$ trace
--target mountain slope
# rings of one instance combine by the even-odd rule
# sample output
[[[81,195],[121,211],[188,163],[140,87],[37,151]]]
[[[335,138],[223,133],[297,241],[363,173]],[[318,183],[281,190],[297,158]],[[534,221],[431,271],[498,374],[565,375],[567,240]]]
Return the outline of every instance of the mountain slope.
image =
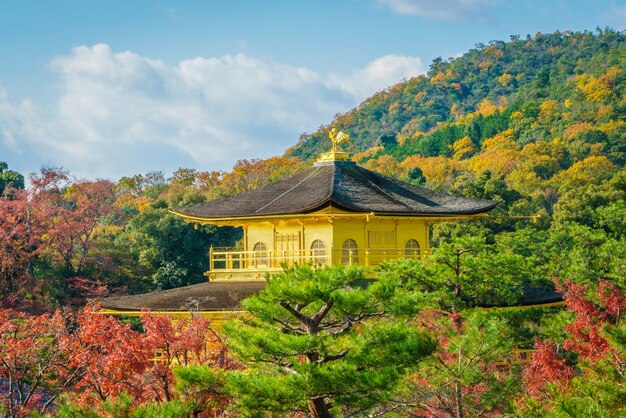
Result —
[[[570,31],[540,34],[524,39],[512,35],[510,42],[493,41],[488,45],[480,44],[459,58],[447,60],[438,59],[433,62],[427,74],[393,86],[369,98],[356,108],[339,116],[328,125],[350,132],[354,140],[345,148],[352,152],[363,152],[383,142],[388,146],[395,136],[404,149],[388,152],[398,158],[416,154],[424,156],[453,155],[450,146],[457,140],[469,135],[476,147],[481,147],[483,140],[510,128],[514,129],[513,140],[521,145],[562,134],[571,124],[561,123],[557,126],[542,124],[531,126],[541,111],[540,106],[548,100],[556,100],[561,107],[569,99],[568,112],[572,117],[569,122],[606,122],[620,119],[611,117],[624,112],[623,84],[626,61],[626,34],[607,29],[590,32],[575,33]],[[311,159],[328,147],[325,128],[311,134],[304,134],[296,145],[285,154],[305,160]],[[600,118],[596,118],[599,108],[608,105],[613,107]],[[470,117],[477,110],[485,120]],[[521,119],[517,114],[512,121],[511,114],[522,111]]]

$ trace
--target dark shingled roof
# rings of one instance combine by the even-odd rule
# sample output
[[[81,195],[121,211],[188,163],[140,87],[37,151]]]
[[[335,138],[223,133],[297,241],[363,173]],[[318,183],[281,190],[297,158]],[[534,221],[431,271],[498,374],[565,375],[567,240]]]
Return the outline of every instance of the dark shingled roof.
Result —
[[[209,282],[177,288],[143,294],[105,298],[101,303],[102,308],[126,311],[135,311],[143,309],[148,309],[154,311],[186,311],[190,310],[209,311],[235,311],[240,309],[240,301],[260,291],[265,285],[265,281],[252,281],[244,282],[234,281],[232,282]]]
[[[531,305],[537,305],[560,302],[564,300],[562,294],[555,291],[534,287],[524,287],[524,292],[518,301],[518,305],[524,306]]]
[[[335,162],[317,163],[311,168],[281,181],[258,188],[229,198],[178,208],[173,212],[186,216],[201,218],[225,218],[308,213],[321,209],[329,205],[352,212],[375,213],[397,215],[444,215],[475,214],[485,212],[495,207],[499,202],[489,200],[471,199],[433,191],[406,183],[372,172],[353,163],[353,162]]]
[[[244,282],[235,281],[231,282],[210,282],[178,288],[137,295],[105,298],[101,303],[103,308],[124,311],[137,311],[143,309],[148,309],[154,311],[167,311],[176,312],[192,310],[207,311],[236,311],[241,309],[240,301],[262,290],[267,282],[263,281],[252,281]],[[522,296],[514,306],[541,305],[563,301],[562,295],[553,291],[539,288],[526,287]]]

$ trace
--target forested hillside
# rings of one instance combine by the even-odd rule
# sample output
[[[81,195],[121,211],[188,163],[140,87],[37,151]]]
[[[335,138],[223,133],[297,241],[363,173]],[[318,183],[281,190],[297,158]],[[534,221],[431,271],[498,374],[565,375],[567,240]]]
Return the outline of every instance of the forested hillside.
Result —
[[[383,150],[378,155],[390,154],[400,161],[413,154],[424,156],[460,156],[452,144],[467,136],[479,150],[484,140],[509,129],[513,130],[511,139],[521,146],[532,142],[579,134],[589,129],[580,128],[575,132],[566,133],[567,128],[578,123],[588,123],[607,134],[608,144],[618,148],[620,131],[617,126],[602,126],[618,118],[623,109],[623,70],[626,48],[624,34],[608,29],[595,33],[566,31],[525,37],[511,36],[511,42],[493,41],[487,45],[481,44],[458,58],[435,59],[427,74],[395,85],[369,98],[356,108],[338,116],[329,125],[350,132],[354,140],[345,149],[355,153],[369,150],[373,147],[394,145],[391,137],[395,137],[399,146]],[[326,147],[325,127],[312,134],[303,134],[298,144],[287,153],[308,161]],[[625,150],[611,149],[606,152],[619,153]]]
[[[316,409],[343,416],[622,416],[626,413],[624,382],[626,355],[626,171],[626,33],[608,29],[579,33],[567,31],[489,42],[453,59],[434,61],[426,75],[395,84],[301,140],[282,157],[239,161],[230,172],[179,169],[168,178],[161,172],[144,173],[114,181],[76,179],[60,168],[45,168],[28,179],[0,162],[0,412],[20,416],[33,411],[62,416],[292,416]],[[362,270],[294,268],[274,277],[263,294],[244,303],[251,320],[226,326],[228,341],[211,332],[211,323],[197,319],[177,323],[145,313],[138,331],[84,307],[88,298],[176,287],[206,280],[209,247],[236,246],[241,232],[227,227],[195,226],[168,212],[172,208],[236,194],[286,177],[309,166],[313,159],[331,146],[326,132],[333,126],[350,134],[351,141],[343,145],[363,167],[419,185],[470,197],[493,199],[503,202],[483,221],[432,224],[431,255],[422,261],[402,260],[382,266],[376,284],[363,288]],[[563,292],[567,305],[538,308],[482,309],[486,306],[517,303],[525,290],[538,287]],[[9,382],[22,385],[19,399]],[[317,317],[319,327],[303,331]]]

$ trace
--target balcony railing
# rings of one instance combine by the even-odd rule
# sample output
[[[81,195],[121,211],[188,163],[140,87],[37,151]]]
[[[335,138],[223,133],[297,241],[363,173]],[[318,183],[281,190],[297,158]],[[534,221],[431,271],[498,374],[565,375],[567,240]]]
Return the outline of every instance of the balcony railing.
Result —
[[[210,253],[210,268],[213,273],[223,272],[262,271],[279,271],[284,264],[288,265],[310,263],[327,265],[336,264],[370,266],[375,266],[381,263],[402,258],[422,259],[430,254],[430,250],[420,249],[377,248],[359,249],[320,249],[277,251],[245,251],[228,248],[211,248]]]

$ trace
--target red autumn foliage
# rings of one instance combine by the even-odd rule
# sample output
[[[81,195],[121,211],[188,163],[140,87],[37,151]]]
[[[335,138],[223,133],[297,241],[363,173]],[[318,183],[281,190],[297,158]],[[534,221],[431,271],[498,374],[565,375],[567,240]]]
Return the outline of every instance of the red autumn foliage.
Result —
[[[31,316],[8,309],[2,309],[0,313],[0,406],[12,417],[22,417],[32,411],[44,412],[55,400],[59,392],[71,386],[74,382],[74,375],[68,366],[67,360],[59,351],[57,345],[58,339],[65,329],[64,320],[60,312],[50,315]]]
[[[210,327],[210,320],[202,317],[195,317],[173,321],[169,317],[156,315],[145,311],[141,316],[143,326],[145,333],[141,335],[141,343],[143,347],[155,356],[151,365],[145,369],[143,379],[151,387],[152,397],[157,401],[170,400],[174,397],[173,380],[173,366],[186,366],[192,364],[209,364],[215,367],[228,369],[237,368],[238,364],[233,359],[227,355],[227,350],[220,338]]]
[[[626,299],[622,291],[612,283],[602,280],[597,291],[597,303],[592,302],[586,295],[589,286],[572,283],[568,281],[565,286],[564,298],[568,309],[576,314],[576,320],[564,329],[572,336],[565,341],[564,348],[577,353],[581,358],[589,360],[598,360],[611,351],[610,344],[603,334],[601,329],[608,324],[617,325],[621,319],[622,313],[626,307]]]
[[[143,390],[137,376],[149,366],[150,360],[149,353],[139,345],[139,333],[112,317],[98,314],[95,307],[87,307],[82,314],[76,318],[76,327],[74,331],[64,334],[59,342],[59,349],[69,359],[70,367],[80,369],[80,377],[73,389],[76,394],[76,399],[79,403],[90,404],[101,402],[120,395],[125,392],[134,397],[140,396]]]
[[[173,321],[169,316],[158,316],[145,311],[142,315],[143,334],[133,330],[129,326],[112,317],[98,313],[98,306],[89,306],[77,315],[63,315],[58,311],[53,315],[29,315],[10,310],[0,310],[0,405],[9,411],[11,417],[21,417],[33,411],[42,412],[52,406],[60,393],[64,393],[68,399],[82,406],[96,407],[125,393],[132,396],[135,404],[167,401],[177,396],[172,369],[178,365],[205,364],[218,368],[235,368],[240,367],[228,354],[226,348],[210,327],[210,320],[198,317]],[[212,396],[214,411],[223,410],[229,399]]]
[[[618,325],[622,317],[622,313],[626,308],[626,298],[621,290],[611,282],[601,280],[597,290],[597,302],[592,301],[588,294],[589,286],[566,281],[564,286],[558,286],[558,291],[563,293],[567,309],[575,314],[575,320],[564,328],[568,335],[562,345],[564,349],[575,354],[582,360],[594,362],[604,358],[620,367],[623,362],[618,351],[612,347],[605,335],[604,328],[611,325]],[[575,375],[575,368],[569,364],[559,351],[556,343],[549,341],[543,341],[536,340],[536,350],[532,357],[532,361],[525,369],[524,378],[527,393],[534,396],[540,396],[549,382],[555,383],[561,387],[565,386]]]
[[[32,267],[34,259],[40,252],[39,248],[42,232],[37,212],[33,211],[30,201],[31,196],[29,192],[24,190],[16,190],[11,193],[11,198],[0,198],[0,298],[3,296],[8,297],[19,294],[19,300],[30,299],[32,295],[37,290],[37,284],[32,273]]]
[[[35,202],[39,211],[46,217],[42,225],[45,232],[43,243],[54,258],[69,271],[78,272],[90,262],[90,251],[93,245],[94,231],[101,221],[105,218],[117,214],[118,210],[114,205],[114,186],[111,182],[102,180],[91,182],[83,181],[74,183],[67,186],[59,183],[65,178],[57,172],[55,179],[41,179],[46,187],[39,188],[35,186],[35,190],[41,190],[37,193]]]
[[[574,367],[568,365],[566,360],[559,351],[557,344],[551,341],[543,341],[537,340],[535,344],[536,351],[532,355],[531,363],[525,368],[524,373],[523,380],[526,392],[533,396],[539,396],[543,394],[548,383],[556,383],[562,386],[567,385],[576,373]]]
[[[27,190],[13,190],[0,198],[0,300],[5,307],[17,307],[34,311],[41,310],[41,303],[47,300],[45,293],[46,273],[39,270],[37,275],[35,265],[44,264],[63,272],[61,280],[65,280],[69,277],[85,276],[83,270],[91,268],[103,273],[112,269],[114,264],[104,253],[96,251],[94,246],[98,226],[108,219],[114,219],[121,213],[113,204],[115,196],[113,183],[101,180],[92,182],[83,181],[71,182],[67,174],[59,169],[43,169],[40,174],[31,176],[31,187]],[[82,302],[88,295],[80,293],[83,285],[70,290]],[[97,287],[98,283],[86,284],[89,288]]]

